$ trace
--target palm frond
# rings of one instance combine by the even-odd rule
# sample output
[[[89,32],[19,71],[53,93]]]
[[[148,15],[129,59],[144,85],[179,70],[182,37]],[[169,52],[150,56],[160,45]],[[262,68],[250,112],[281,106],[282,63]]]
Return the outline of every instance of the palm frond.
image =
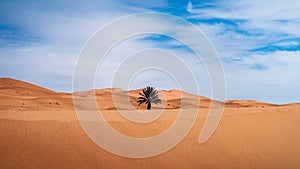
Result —
[[[156,99],[151,101],[156,104],[161,103],[161,100],[160,99]]]
[[[139,92],[140,97],[138,97],[138,102],[137,100],[138,105],[143,104],[141,103],[150,104],[150,106],[149,106],[151,109],[151,103],[155,103],[156,104],[161,103],[161,100],[159,99],[158,92],[154,87],[146,86],[148,87],[143,88],[142,92]]]

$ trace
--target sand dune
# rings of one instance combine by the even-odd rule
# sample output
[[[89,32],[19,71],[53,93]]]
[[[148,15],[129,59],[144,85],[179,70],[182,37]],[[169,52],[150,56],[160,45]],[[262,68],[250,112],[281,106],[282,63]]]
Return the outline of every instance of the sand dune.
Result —
[[[300,167],[300,104],[276,105],[256,101],[238,100],[226,101],[224,114],[219,126],[213,136],[205,144],[198,144],[198,138],[212,101],[208,98],[194,95],[176,90],[164,91],[159,91],[162,101],[162,105],[154,105],[152,112],[163,110],[163,114],[154,122],[147,124],[141,124],[128,121],[118,113],[117,108],[127,111],[135,109],[145,112],[145,105],[137,106],[136,102],[139,90],[127,91],[120,89],[109,89],[93,90],[76,93],[76,97],[83,100],[87,98],[95,96],[101,112],[112,127],[123,134],[134,137],[150,137],[163,132],[174,123],[180,109],[192,110],[199,107],[199,114],[191,131],[183,141],[171,150],[161,155],[144,159],[133,159],[120,157],[112,154],[97,146],[83,131],[77,119],[71,94],[65,93],[58,93],[29,83],[7,78],[0,78],[0,164],[1,168],[114,168],[169,168],[180,169],[184,168],[197,169],[202,168],[211,169],[226,168],[230,169],[235,168],[252,169],[283,168],[296,169]]]
[[[0,78],[0,97],[1,101],[0,106],[2,108],[41,108],[39,109],[56,107],[59,108],[73,108],[72,99],[72,95],[68,93],[58,93],[32,84],[8,78]],[[75,94],[82,97],[90,97],[95,94],[99,105],[102,110],[116,110],[115,101],[119,104],[121,109],[145,109],[145,105],[137,106],[136,102],[139,95],[138,93],[141,92],[141,89],[129,91],[125,91],[117,88],[110,89],[111,88],[78,92]],[[204,108],[210,108],[212,100],[206,97],[191,94],[177,90],[162,90],[158,92],[163,103],[158,105],[153,105],[153,109],[167,109],[190,108],[197,106]],[[250,107],[259,107],[280,106],[277,105],[248,100],[231,100],[226,102],[226,106],[235,108]]]

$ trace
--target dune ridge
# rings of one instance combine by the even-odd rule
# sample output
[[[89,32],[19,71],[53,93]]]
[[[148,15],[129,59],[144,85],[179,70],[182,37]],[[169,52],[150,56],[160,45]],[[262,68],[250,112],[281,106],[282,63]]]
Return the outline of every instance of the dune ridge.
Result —
[[[57,92],[29,83],[18,80],[7,78],[0,78],[0,100],[1,98],[0,107],[3,108],[41,108],[39,109],[56,107],[59,108],[72,108],[72,93]],[[95,89],[87,91],[75,92],[76,96],[89,97],[94,94],[95,94],[99,105],[107,105],[100,108],[106,110],[114,110],[118,109],[113,105],[113,100],[123,106],[118,108],[131,110],[132,108],[139,109],[144,109],[145,106],[138,107],[136,103],[139,93],[142,89],[127,91],[117,88],[106,88],[104,89]],[[210,108],[212,100],[203,96],[199,96],[177,90],[159,90],[160,97],[164,103],[160,105],[153,105],[154,109],[167,109],[190,108],[197,106],[200,108]],[[272,104],[250,100],[230,100],[225,102],[225,106],[234,108],[251,107],[283,106],[281,105]],[[31,101],[35,101],[35,104],[25,104]]]

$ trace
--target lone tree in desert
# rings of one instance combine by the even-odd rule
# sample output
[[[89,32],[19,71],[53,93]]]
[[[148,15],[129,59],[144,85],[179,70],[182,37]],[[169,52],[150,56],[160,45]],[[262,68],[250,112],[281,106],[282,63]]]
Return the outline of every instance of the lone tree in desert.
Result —
[[[158,96],[158,91],[153,87],[148,86],[143,89],[142,93],[138,93],[142,96],[138,97],[138,102],[137,100],[138,105],[141,105],[143,103],[147,104],[147,110],[150,110],[151,108],[151,103],[155,103],[156,104],[161,103],[161,101]]]

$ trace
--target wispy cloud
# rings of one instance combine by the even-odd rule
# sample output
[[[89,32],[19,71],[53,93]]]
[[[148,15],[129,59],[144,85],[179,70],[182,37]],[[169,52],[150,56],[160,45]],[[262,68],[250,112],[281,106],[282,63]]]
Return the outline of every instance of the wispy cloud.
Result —
[[[296,28],[300,26],[300,14],[298,11],[300,5],[293,2],[295,1],[287,1],[283,2],[279,1],[229,1],[218,1],[212,6],[194,9],[191,16],[188,16],[189,19],[196,19],[200,28],[202,28],[212,40],[220,53],[220,56],[228,60],[236,61],[238,58],[251,55],[254,52],[268,53],[278,51],[300,51],[300,47],[299,44],[300,30]]]
[[[129,10],[136,11],[138,8],[131,9],[115,1],[96,1],[89,3],[81,1],[76,2],[72,1],[52,1],[46,4],[39,1],[18,1],[13,2],[7,1],[0,1],[0,28],[1,34],[0,38],[1,68],[1,76],[7,76],[32,82],[54,90],[65,91],[71,91],[72,87],[72,77],[77,57],[81,49],[92,34],[104,25],[112,20],[124,15],[129,14]]]
[[[233,19],[242,19],[249,20],[247,19],[262,20],[284,20],[299,19],[299,14],[298,10],[300,6],[299,3],[295,3],[295,1],[291,0],[284,1],[284,2],[280,1],[276,1],[268,0],[264,1],[256,0],[248,0],[238,1],[230,0],[228,1],[215,1],[213,6],[208,7],[199,9],[194,9],[194,17],[216,18]]]
[[[193,8],[192,2],[190,0],[189,3],[187,5],[187,9],[186,9],[190,14],[192,12]]]

